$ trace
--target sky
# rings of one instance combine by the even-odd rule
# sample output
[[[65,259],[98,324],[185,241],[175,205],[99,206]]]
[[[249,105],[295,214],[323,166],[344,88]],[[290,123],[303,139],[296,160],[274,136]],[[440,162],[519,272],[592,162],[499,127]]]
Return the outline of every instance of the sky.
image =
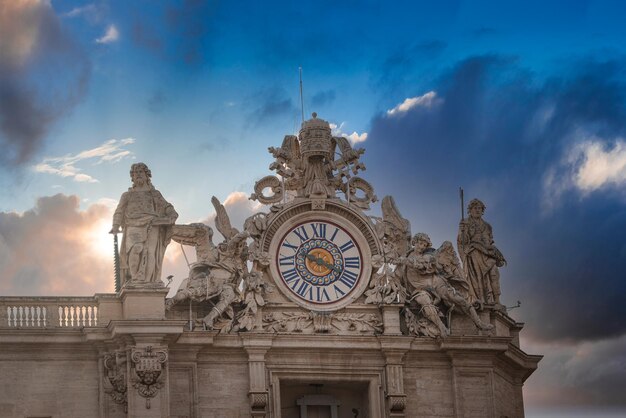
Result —
[[[145,161],[152,170],[154,184],[179,213],[178,223],[213,222],[212,195],[224,202],[235,225],[263,206],[248,200],[255,181],[270,173],[268,146],[280,146],[284,135],[297,133],[301,120],[298,68],[302,67],[304,113],[315,112],[356,146],[366,148],[364,178],[373,185],[378,196],[393,195],[403,216],[411,220],[412,232],[428,232],[436,246],[445,240],[455,240],[460,214],[458,187],[464,187],[466,202],[477,196],[487,204],[485,218],[493,226],[496,243],[509,262],[501,271],[504,304],[522,304],[509,314],[525,324],[521,347],[528,353],[546,355],[524,386],[527,417],[593,417],[626,416],[626,302],[626,78],[626,3],[618,1],[400,1],[230,2],[192,0],[163,2],[0,0],[0,295],[84,295],[113,291],[111,216],[120,196],[130,185],[128,169],[133,162]],[[170,244],[162,272],[179,281],[186,275],[186,258],[194,252]]]

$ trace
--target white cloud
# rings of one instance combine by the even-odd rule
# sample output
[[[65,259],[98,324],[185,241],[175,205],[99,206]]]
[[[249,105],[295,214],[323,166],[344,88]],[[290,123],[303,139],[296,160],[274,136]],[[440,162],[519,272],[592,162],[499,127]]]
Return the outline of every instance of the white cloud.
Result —
[[[568,151],[558,163],[547,170],[543,177],[543,210],[549,213],[558,206],[561,195],[570,190],[574,190],[580,193],[583,197],[597,190],[610,187],[619,188],[626,185],[626,140],[619,138],[612,141],[595,136],[590,136],[580,131],[575,133],[572,142],[576,144]]]
[[[438,97],[436,91],[430,91],[421,96],[411,98],[407,98],[401,103],[391,109],[387,110],[387,116],[396,116],[405,113],[411,109],[418,106],[422,107],[429,108],[441,101]]]
[[[72,9],[68,12],[62,14],[61,17],[73,18],[83,16],[97,16],[100,12],[99,8],[94,4],[90,4],[80,7],[76,7]]]
[[[626,142],[620,138],[611,148],[599,140],[594,140],[581,144],[575,152],[574,159],[582,158],[582,162],[577,171],[575,177],[575,184],[582,192],[589,192],[608,185],[621,186],[626,184]]]
[[[352,145],[363,142],[367,139],[369,133],[365,132],[358,134],[355,130],[352,134],[347,134],[342,131],[343,125],[344,127],[345,122],[342,122],[339,126],[334,123],[329,123],[330,129],[331,127],[331,132],[333,136],[341,136],[348,139]]]
[[[117,41],[119,38],[119,32],[115,25],[111,24],[112,25],[109,25],[105,33],[102,37],[96,39],[96,42],[99,43],[104,44],[108,44]]]
[[[119,140],[112,139],[95,148],[83,151],[75,155],[68,155],[61,157],[45,157],[42,162],[32,167],[36,172],[56,175],[63,177],[70,177],[75,181],[93,183],[98,182],[98,180],[87,174],[81,172],[82,170],[75,165],[83,160],[95,160],[94,165],[105,163],[115,163],[127,157],[133,156],[133,153],[123,147],[134,143],[136,139],[129,138]]]

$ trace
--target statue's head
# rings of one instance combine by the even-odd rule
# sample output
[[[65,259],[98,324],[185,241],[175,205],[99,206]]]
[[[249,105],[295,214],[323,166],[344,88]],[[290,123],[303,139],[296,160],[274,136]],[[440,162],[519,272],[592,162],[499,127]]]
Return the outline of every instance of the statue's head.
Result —
[[[145,163],[139,162],[141,163],[136,163],[131,165],[130,174],[131,179],[133,183],[133,186],[141,186],[145,184],[151,185],[151,171]]]
[[[480,200],[475,198],[470,201],[468,205],[468,212],[471,217],[479,217],[483,215],[486,208],[485,204]]]
[[[432,243],[430,237],[425,233],[418,233],[413,236],[411,243],[414,247],[419,247],[421,243],[423,250],[432,246]]]

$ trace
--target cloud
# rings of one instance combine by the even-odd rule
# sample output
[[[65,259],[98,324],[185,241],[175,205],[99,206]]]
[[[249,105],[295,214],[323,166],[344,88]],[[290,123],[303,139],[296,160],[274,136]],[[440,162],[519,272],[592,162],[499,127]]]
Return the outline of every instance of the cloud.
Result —
[[[112,211],[109,206],[98,204],[91,205],[85,210],[79,209],[80,197],[58,194],[38,198],[34,208],[22,213],[8,212],[0,212],[0,274],[3,279],[0,283],[0,294],[8,295],[91,295],[97,292],[112,292],[114,287],[113,272],[113,239],[108,233],[111,223]]]
[[[96,23],[100,21],[104,18],[105,14],[105,6],[101,4],[97,5],[92,3],[87,5],[73,8],[67,12],[61,14],[60,16],[64,18],[84,18],[88,21],[92,23]]]
[[[581,406],[601,408],[626,406],[626,401],[621,394],[626,384],[626,334],[619,337],[590,342],[581,342],[570,344],[530,341],[522,347],[528,352],[546,354],[539,367],[525,387],[525,401],[529,404],[542,407],[560,407],[565,404],[572,407]]]
[[[119,38],[120,37],[119,32],[117,28],[114,24],[110,24],[107,28],[104,34],[100,37],[96,39],[96,43],[105,44],[116,42]]]
[[[343,122],[338,126],[334,123],[329,123],[331,130],[332,136],[340,136],[348,139],[352,145],[362,142],[366,141],[368,137],[368,132],[363,132],[359,135],[355,130],[352,134],[347,134],[342,131],[343,125],[344,127],[345,122]]]
[[[12,165],[19,165],[29,161],[39,149],[50,128],[83,98],[90,75],[90,64],[85,54],[62,29],[59,21],[48,1],[38,0],[4,1],[0,15],[0,143],[3,147],[4,151],[0,160]]]
[[[95,148],[83,151],[75,155],[70,154],[62,157],[45,157],[42,162],[33,166],[34,171],[41,173],[51,174],[63,177],[69,177],[78,182],[83,182],[94,183],[99,181],[87,174],[81,172],[82,170],[75,165],[83,160],[95,160],[94,165],[105,163],[114,163],[126,158],[132,157],[133,153],[123,147],[134,143],[136,139],[130,138],[120,140],[112,139]]]
[[[398,116],[402,114],[407,112],[413,108],[419,106],[428,108],[440,103],[440,100],[437,100],[437,95],[435,91],[430,91],[421,96],[411,98],[407,98],[401,103],[391,109],[387,110],[387,115],[392,116]]]
[[[413,106],[400,117],[390,117],[385,110],[372,120],[366,155],[369,173],[378,178],[376,189],[394,195],[403,215],[409,219],[416,232],[423,229],[437,242],[456,237],[458,218],[457,188],[463,185],[468,200],[476,196],[487,203],[486,219],[493,225],[496,243],[509,261],[501,270],[504,303],[512,304],[519,299],[523,306],[513,313],[527,324],[526,332],[546,341],[589,341],[612,338],[626,333],[626,307],[617,296],[626,293],[626,247],[623,236],[626,226],[625,197],[622,184],[623,139],[626,135],[626,80],[622,58],[588,58],[572,61],[556,75],[542,78],[524,68],[515,58],[497,55],[468,57],[441,74],[430,87],[442,101],[436,107]],[[550,203],[550,210],[545,210],[546,201]],[[562,178],[570,179],[564,186]]]
[[[597,138],[579,145],[574,152],[573,158],[578,159],[582,159],[582,163],[579,167],[576,173],[575,182],[576,186],[583,192],[590,192],[608,185],[620,187],[626,184],[626,142],[620,138],[611,146],[601,139]]]

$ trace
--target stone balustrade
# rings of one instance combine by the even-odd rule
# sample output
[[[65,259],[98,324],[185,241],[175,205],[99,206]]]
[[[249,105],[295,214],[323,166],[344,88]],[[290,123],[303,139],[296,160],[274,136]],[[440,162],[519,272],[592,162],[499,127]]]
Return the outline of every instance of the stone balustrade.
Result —
[[[104,294],[98,294],[90,297],[0,297],[0,328],[37,329],[62,328],[66,329],[103,326],[107,325],[110,319],[116,319],[111,316],[112,311],[111,306],[120,305],[119,301],[114,295]],[[100,308],[102,304],[106,305],[104,310]]]

